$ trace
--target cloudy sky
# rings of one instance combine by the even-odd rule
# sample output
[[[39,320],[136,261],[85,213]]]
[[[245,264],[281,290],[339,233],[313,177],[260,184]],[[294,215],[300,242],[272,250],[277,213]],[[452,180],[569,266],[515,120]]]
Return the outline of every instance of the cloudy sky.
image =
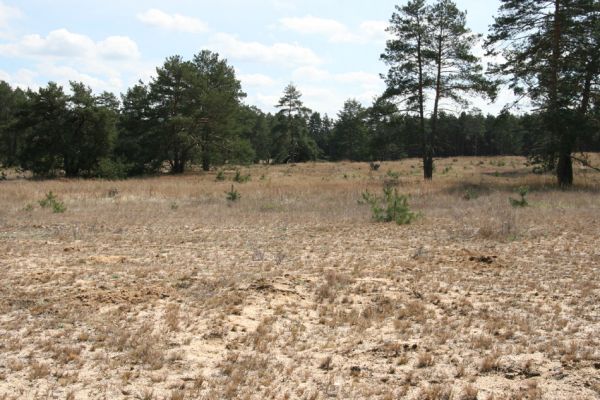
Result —
[[[16,86],[37,88],[51,80],[65,85],[70,80],[83,81],[95,90],[108,90],[119,94],[139,79],[149,82],[155,70],[167,56],[178,54],[189,58],[203,48],[216,51],[234,66],[248,96],[246,102],[270,112],[286,84],[293,81],[301,91],[306,105],[315,110],[335,115],[347,98],[355,98],[368,105],[385,87],[379,77],[387,68],[378,58],[385,46],[387,23],[398,1],[386,0],[367,1],[358,0],[172,0],[168,2],[153,0],[0,0],[0,78]],[[498,0],[457,0],[459,7],[468,11],[468,23],[473,32],[486,33],[499,4]],[[497,112],[504,104],[502,97],[495,106],[476,99],[473,104],[485,112]]]

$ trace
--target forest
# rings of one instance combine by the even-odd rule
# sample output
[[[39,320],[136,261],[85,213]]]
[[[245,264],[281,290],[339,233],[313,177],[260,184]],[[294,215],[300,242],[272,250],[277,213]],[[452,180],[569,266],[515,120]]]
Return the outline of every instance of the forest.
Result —
[[[227,163],[291,163],[318,160],[382,161],[421,156],[425,179],[433,178],[434,158],[459,156],[526,155],[536,172],[554,172],[560,186],[570,186],[573,181],[573,161],[589,166],[583,153],[600,151],[600,131],[598,127],[598,79],[600,75],[598,2],[589,0],[553,1],[504,1],[487,38],[468,30],[465,15],[451,0],[440,0],[431,6],[423,0],[414,0],[396,7],[387,32],[393,35],[380,58],[390,69],[383,77],[388,88],[367,107],[349,98],[335,117],[305,107],[300,90],[291,83],[284,89],[274,115],[244,102],[245,94],[233,66],[218,54],[204,49],[188,61],[180,56],[168,57],[149,83],[140,82],[119,96],[112,93],[95,93],[82,83],[72,81],[68,89],[51,82],[37,90],[14,88],[0,81],[0,165],[31,171],[36,176],[95,177],[113,179],[164,172],[180,174],[192,165],[201,165],[203,171]],[[525,99],[532,105],[524,110],[507,105],[499,115],[487,115],[467,107],[475,94],[493,101],[501,87],[509,87],[519,99]],[[473,52],[481,40],[494,63],[487,65]],[[464,110],[457,114],[445,110],[444,104],[453,104]]]

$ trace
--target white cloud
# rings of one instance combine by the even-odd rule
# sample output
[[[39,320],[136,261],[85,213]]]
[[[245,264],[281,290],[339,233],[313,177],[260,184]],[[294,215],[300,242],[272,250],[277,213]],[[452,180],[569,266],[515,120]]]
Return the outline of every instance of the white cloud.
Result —
[[[311,66],[297,68],[292,73],[292,79],[297,83],[298,87],[304,95],[304,99],[307,106],[321,112],[325,112],[333,116],[341,109],[344,101],[350,98],[354,98],[361,102],[364,106],[370,106],[375,98],[381,94],[385,88],[385,85],[377,73],[372,73],[364,71],[354,71],[338,73],[333,73],[324,69]]]
[[[257,103],[256,105],[264,109],[272,111],[275,109],[275,105],[278,103],[281,96],[274,94],[269,94],[259,93],[248,100],[252,100]]]
[[[33,88],[31,89],[35,89],[39,86],[36,82],[37,73],[28,69],[20,69],[11,75],[7,72],[0,70],[0,80],[4,80],[10,84],[14,87],[18,87],[22,89]]]
[[[114,79],[104,80],[86,73],[80,71],[74,68],[69,66],[48,64],[40,65],[40,70],[44,70],[44,72],[50,76],[58,83],[68,87],[68,81],[74,81],[81,82],[89,86],[95,90],[102,90],[117,91],[121,83],[118,79]]]
[[[0,39],[6,38],[10,37],[9,25],[13,20],[18,19],[22,17],[22,13],[17,7],[9,6],[0,1]]]
[[[131,58],[140,58],[140,52],[136,42],[128,37],[122,36],[111,36],[97,44],[98,54],[103,58],[115,60],[121,60]]]
[[[263,74],[242,74],[237,77],[241,80],[243,86],[258,87],[265,87],[272,86],[277,82],[272,78]]]
[[[163,11],[156,9],[150,9],[137,15],[138,20],[146,24],[167,30],[190,33],[201,33],[209,31],[207,24],[196,18],[191,17],[178,14],[169,14]]]
[[[388,24],[384,21],[365,21],[354,31],[344,24],[335,20],[316,17],[309,15],[304,17],[292,17],[279,19],[279,26],[285,30],[293,31],[305,35],[318,35],[326,37],[331,43],[342,43],[363,44],[375,41],[385,41],[389,36],[385,30]]]
[[[282,18],[280,21],[281,26],[285,29],[293,31],[302,34],[312,34],[326,36],[330,41],[335,43],[344,42],[351,42],[357,40],[345,25],[335,20],[315,17],[310,15],[305,17],[287,18]]]
[[[364,21],[360,26],[360,31],[364,37],[371,41],[379,41],[383,42],[391,38],[393,36],[385,30],[389,27],[388,22],[384,21],[371,20],[369,21]]]
[[[57,29],[44,36],[30,34],[7,44],[0,44],[0,57],[13,58],[19,60],[27,60],[31,69],[17,71],[9,75],[7,81],[15,86],[36,88],[52,80],[68,88],[69,81],[81,81],[96,91],[106,90],[117,93],[126,89],[126,85],[133,83],[139,79],[141,74],[150,69],[147,62],[141,60],[141,55],[136,42],[126,36],[111,36],[99,41],[95,41],[88,36],[71,32],[65,29]]]
[[[325,81],[331,78],[331,74],[327,71],[313,66],[306,66],[298,68],[292,72],[292,76],[294,80],[301,80],[313,82]]]
[[[122,60],[139,58],[140,54],[137,44],[128,37],[116,36],[109,37],[100,42],[95,42],[87,36],[71,32],[65,29],[59,29],[51,32],[45,37],[35,34],[27,35],[16,42],[4,45],[0,45],[0,55],[14,57],[42,57],[65,58],[71,59],[75,58],[98,59],[118,59]]]
[[[17,8],[12,6],[7,5],[0,1],[0,27],[5,26],[9,21],[13,19],[20,18],[22,15],[21,11]]]
[[[371,88],[382,86],[382,82],[378,74],[361,71],[349,72],[334,74],[322,69],[311,66],[306,67],[300,67],[293,71],[292,75],[295,80],[302,80],[312,82],[335,82],[345,84],[351,84]]]
[[[239,40],[236,36],[219,32],[212,37],[210,46],[214,50],[234,59],[269,64],[276,64],[286,66],[309,65],[319,64],[323,61],[310,49],[297,44],[283,43],[275,43],[271,45],[267,45],[257,42],[248,42]]]

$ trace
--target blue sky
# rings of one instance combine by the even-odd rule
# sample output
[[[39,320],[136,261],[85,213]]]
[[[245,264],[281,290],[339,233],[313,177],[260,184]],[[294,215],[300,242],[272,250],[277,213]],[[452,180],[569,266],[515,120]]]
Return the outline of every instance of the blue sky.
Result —
[[[387,67],[378,59],[385,47],[387,22],[396,5],[405,1],[377,0],[373,2],[350,0],[230,0],[210,1],[173,0],[169,1],[107,0],[0,0],[0,79],[19,86],[35,88],[52,80],[64,85],[70,80],[83,81],[95,90],[108,90],[120,94],[139,79],[148,82],[155,70],[167,56],[178,54],[188,58],[202,49],[209,49],[217,52],[234,66],[248,96],[245,102],[271,112],[287,83],[294,82],[303,94],[304,103],[314,110],[335,115],[347,98],[355,98],[367,105],[385,88],[379,76]],[[486,33],[499,4],[498,0],[457,0],[458,7],[468,11],[468,23],[473,32]],[[485,112],[497,112],[509,97],[505,93],[494,106],[475,98],[473,104]]]

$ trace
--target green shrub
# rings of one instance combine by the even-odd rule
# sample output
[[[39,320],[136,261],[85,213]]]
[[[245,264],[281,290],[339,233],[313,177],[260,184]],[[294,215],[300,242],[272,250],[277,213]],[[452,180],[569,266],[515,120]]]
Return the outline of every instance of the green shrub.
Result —
[[[121,180],[127,178],[131,166],[121,161],[117,160],[117,161],[106,158],[99,161],[96,173],[97,177],[102,179],[113,180]]]
[[[231,186],[231,190],[226,192],[226,197],[227,201],[231,202],[235,202],[239,200],[241,197],[240,193],[235,189],[233,185]]]
[[[240,170],[237,170],[233,180],[238,183],[245,183],[251,180],[251,175],[242,175]]]
[[[523,186],[517,189],[518,194],[520,195],[520,199],[515,199],[511,197],[509,198],[510,204],[514,207],[527,207],[529,204],[526,198],[527,195],[529,191],[529,187]]]
[[[396,189],[387,187],[383,189],[383,196],[377,196],[367,191],[363,193],[363,204],[368,204],[371,208],[373,220],[377,222],[391,222],[393,221],[400,225],[404,225],[409,224],[415,220],[419,215],[409,210],[408,197],[404,195],[399,195]]]
[[[217,173],[216,177],[216,181],[224,181],[226,179],[225,174],[223,170],[219,170]]]
[[[46,194],[46,197],[38,202],[42,208],[51,208],[54,213],[62,213],[66,211],[66,207],[63,202],[59,201],[55,194],[51,191]]]

